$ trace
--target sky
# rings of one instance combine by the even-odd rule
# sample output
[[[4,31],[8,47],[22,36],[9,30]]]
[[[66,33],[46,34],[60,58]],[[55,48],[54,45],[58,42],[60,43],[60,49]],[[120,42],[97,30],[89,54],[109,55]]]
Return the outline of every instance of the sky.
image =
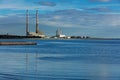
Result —
[[[57,28],[61,28],[63,32],[63,34],[70,36],[75,36],[73,35],[80,36],[89,36],[94,37],[113,38],[120,38],[120,0],[0,0],[0,34],[7,34],[25,35],[26,19],[26,10],[29,10],[29,30],[30,32],[34,32],[35,30],[35,11],[38,10],[39,12],[39,29],[43,31],[46,35],[51,36],[55,35],[55,32]]]

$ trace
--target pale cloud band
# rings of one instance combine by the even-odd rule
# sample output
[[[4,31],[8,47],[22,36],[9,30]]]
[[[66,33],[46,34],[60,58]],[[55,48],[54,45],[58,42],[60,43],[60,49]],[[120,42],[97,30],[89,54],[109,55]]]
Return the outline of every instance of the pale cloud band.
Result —
[[[89,0],[91,1],[95,2],[93,1],[104,2],[108,2],[112,0]]]
[[[53,2],[34,2],[34,4],[36,4],[44,6],[52,6],[50,7],[55,6],[57,5]]]

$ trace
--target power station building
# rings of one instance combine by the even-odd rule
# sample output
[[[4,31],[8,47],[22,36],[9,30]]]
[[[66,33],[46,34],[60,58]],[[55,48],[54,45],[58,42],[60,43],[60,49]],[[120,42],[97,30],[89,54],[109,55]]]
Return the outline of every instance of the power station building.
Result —
[[[66,36],[62,34],[62,30],[61,29],[57,29],[56,32],[56,37],[59,38],[65,38]]]
[[[41,31],[39,29],[38,22],[39,24],[38,17],[38,10],[36,10],[36,31],[34,32],[29,32],[29,18],[28,9],[26,12],[26,36],[38,37],[43,38],[45,37],[44,33]]]

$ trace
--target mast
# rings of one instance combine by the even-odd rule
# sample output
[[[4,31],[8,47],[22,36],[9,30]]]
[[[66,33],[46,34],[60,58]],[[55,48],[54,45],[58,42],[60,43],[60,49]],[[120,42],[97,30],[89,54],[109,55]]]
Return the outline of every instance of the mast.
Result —
[[[37,30],[39,30],[38,27],[38,10],[36,10],[36,33],[40,32]]]
[[[28,10],[26,10],[26,35],[27,37],[29,32],[28,29],[28,18],[29,14],[28,16]]]

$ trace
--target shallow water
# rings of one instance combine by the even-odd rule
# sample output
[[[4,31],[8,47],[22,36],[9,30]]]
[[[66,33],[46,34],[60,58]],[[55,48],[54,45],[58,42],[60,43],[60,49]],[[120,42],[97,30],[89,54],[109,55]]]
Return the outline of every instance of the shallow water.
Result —
[[[34,41],[38,43],[38,45],[16,46],[0,46],[0,80],[120,80],[120,40],[0,40],[1,41]]]

